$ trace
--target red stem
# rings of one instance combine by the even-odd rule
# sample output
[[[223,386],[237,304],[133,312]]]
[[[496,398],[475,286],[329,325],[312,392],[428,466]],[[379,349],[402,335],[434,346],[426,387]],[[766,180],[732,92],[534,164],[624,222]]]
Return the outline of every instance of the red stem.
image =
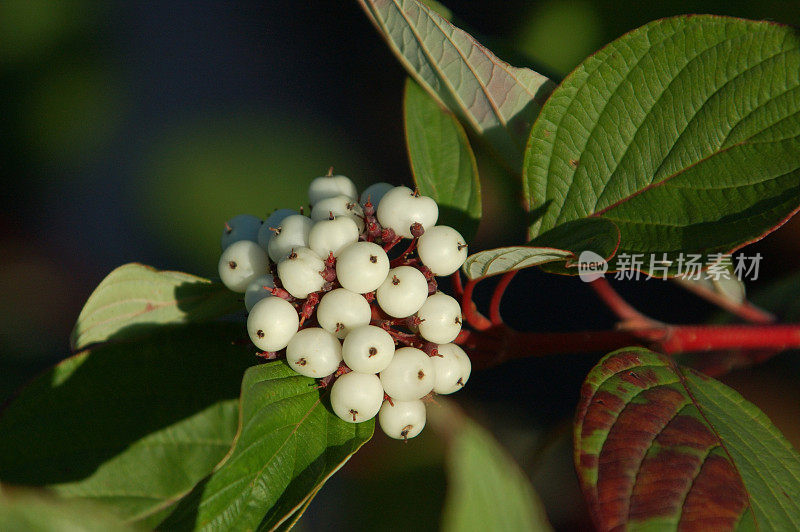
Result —
[[[489,319],[493,325],[501,325],[503,322],[500,312],[500,306],[503,294],[511,281],[519,270],[515,270],[505,273],[496,286],[493,293],[489,309]]]
[[[477,283],[477,280],[468,280],[464,288],[462,299],[462,316],[471,326],[478,330],[486,330],[493,326],[491,321],[481,314],[472,300],[472,295],[474,288]]]
[[[456,298],[463,299],[464,290],[460,273],[458,270],[451,275],[451,280]]]
[[[514,331],[505,327],[496,327],[491,330],[480,333],[464,330],[455,341],[470,349],[478,366],[492,366],[507,360],[561,354],[572,354],[604,352],[633,345],[641,345],[653,348],[667,354],[717,351],[729,349],[762,350],[782,350],[800,348],[800,324],[775,325],[676,326],[665,325],[629,330],[597,331],[586,331],[563,333],[534,333]]]
[[[774,323],[776,319],[774,315],[746,300],[740,303],[737,303],[723,296],[696,283],[686,282],[677,282],[683,288],[729,312],[749,322],[763,324]]]
[[[623,299],[610,284],[605,277],[601,277],[589,283],[589,284],[596,294],[623,323],[626,328],[648,326],[658,323],[637,310]]]

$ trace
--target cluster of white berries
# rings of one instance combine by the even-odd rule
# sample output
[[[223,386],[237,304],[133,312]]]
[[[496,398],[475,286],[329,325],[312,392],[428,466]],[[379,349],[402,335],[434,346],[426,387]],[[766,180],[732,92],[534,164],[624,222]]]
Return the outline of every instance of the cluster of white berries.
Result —
[[[321,386],[331,386],[330,399],[333,411],[346,422],[359,423],[377,416],[384,433],[400,440],[417,436],[426,424],[426,409],[422,399],[434,394],[450,394],[462,388],[471,374],[471,360],[454,341],[461,331],[461,308],[457,299],[438,291],[435,276],[446,276],[458,271],[467,256],[467,244],[457,230],[438,224],[438,206],[434,200],[402,186],[379,183],[370,186],[359,195],[351,179],[331,173],[313,180],[309,187],[310,217],[288,209],[278,209],[265,220],[249,215],[238,215],[227,222],[222,235],[219,273],[223,283],[232,291],[244,293],[248,334],[264,359],[285,356],[288,365],[300,374],[319,379]],[[400,254],[395,247],[405,238],[411,241]]]

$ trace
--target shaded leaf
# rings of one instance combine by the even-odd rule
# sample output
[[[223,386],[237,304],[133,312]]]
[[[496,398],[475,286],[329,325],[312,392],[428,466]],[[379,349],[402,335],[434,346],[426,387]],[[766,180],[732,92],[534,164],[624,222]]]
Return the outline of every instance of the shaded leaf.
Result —
[[[335,472],[373,435],[374,421],[355,424],[343,422],[330,411],[322,392],[314,387],[316,381],[298,374],[281,361],[253,367],[247,371],[242,383],[240,427],[233,448],[225,460],[176,510],[162,525],[166,529],[236,530],[261,528],[272,529],[293,517],[328,478]]]
[[[457,228],[468,242],[472,240],[481,217],[481,191],[476,161],[465,132],[451,112],[445,110],[412,80],[408,79],[405,86],[404,105],[405,131],[410,161],[416,184],[422,194],[434,198],[439,206],[439,223]]]
[[[462,30],[456,27],[425,5],[415,0],[359,0],[360,4],[408,72],[422,87],[463,120],[494,149],[512,170],[518,171],[529,130],[544,101],[555,86],[549,79],[531,70],[513,67],[501,60]]]
[[[15,493],[8,495],[0,495],[0,530],[12,532],[16,531],[35,532],[65,531],[74,532],[123,532],[137,530],[124,524],[101,508],[91,504],[77,504],[73,501],[65,501],[54,498],[40,496],[33,493]]]
[[[462,270],[469,279],[476,279],[491,276],[555,261],[564,261],[572,259],[576,256],[570,251],[557,249],[525,246],[513,246],[482,251],[469,256],[462,267]]]
[[[112,335],[116,339],[131,338],[143,335],[151,328],[157,330],[159,325],[170,323],[183,323],[209,320],[242,308],[238,296],[221,285],[186,273],[170,271],[159,271],[139,263],[132,263],[118,267],[107,276],[92,293],[80,314],[71,335],[70,343],[73,350],[81,349],[91,344],[108,340]]]
[[[531,132],[524,167],[524,187],[528,206],[542,214],[528,227],[531,239],[567,222],[597,215],[613,221],[621,231],[620,254],[640,253],[674,260],[680,252],[706,254],[731,251],[772,231],[796,211],[800,202],[800,74],[800,37],[795,29],[771,23],[712,16],[685,16],[655,21],[618,39],[583,62],[550,97]]]
[[[61,496],[105,503],[125,519],[155,526],[165,511],[203,479],[227,453],[235,435],[238,418],[238,393],[243,372],[255,360],[249,348],[231,344],[245,332],[242,324],[213,324],[172,326],[137,342],[115,342],[96,346],[71,357],[33,381],[0,416],[0,480],[11,484],[46,487]]]
[[[758,408],[724,385],[690,369],[679,367],[667,357],[641,348],[627,348],[607,355],[593,368],[583,385],[574,431],[576,467],[592,514],[598,528],[605,530],[625,525],[630,529],[681,529],[692,530],[729,529],[794,530],[800,527],[800,456]]]
[[[543,266],[546,270],[558,273],[579,273],[577,267],[583,252],[591,252],[592,261],[609,260],[614,254],[619,243],[619,232],[614,223],[601,218],[590,218],[575,221],[559,226],[534,240],[527,246],[515,246],[484,251],[469,256],[465,262],[462,269],[467,276],[472,279],[494,275],[533,266]]]
[[[457,407],[445,400],[437,401],[438,405],[430,407],[428,413],[430,426],[446,440],[447,497],[443,514],[442,531],[466,531],[505,530],[524,531],[551,530],[543,506],[529,481],[513,460],[488,432],[465,416]]]

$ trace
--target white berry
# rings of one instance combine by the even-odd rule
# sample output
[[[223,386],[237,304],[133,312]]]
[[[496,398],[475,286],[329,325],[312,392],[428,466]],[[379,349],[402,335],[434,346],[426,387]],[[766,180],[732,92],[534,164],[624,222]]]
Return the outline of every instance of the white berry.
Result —
[[[337,278],[341,285],[349,290],[363,294],[377,289],[386,279],[390,266],[388,256],[381,246],[371,242],[357,242],[351,244],[340,251],[336,265]]]
[[[393,317],[399,318],[411,316],[421,308],[428,295],[428,283],[423,274],[415,268],[408,266],[400,266],[390,270],[385,280],[378,288],[376,292],[376,299],[382,310]]]
[[[360,204],[363,206],[369,201],[373,207],[377,207],[383,197],[387,192],[395,187],[391,184],[383,182],[379,182],[371,185],[362,192],[360,198]]]
[[[290,209],[277,209],[265,220],[258,232],[257,241],[265,250],[268,250],[268,244],[272,237],[275,233],[274,229],[276,229],[280,226],[284,219],[289,216],[299,214],[295,211]]]
[[[471,363],[469,357],[458,345],[451,343],[436,346],[439,356],[430,357],[435,369],[435,378],[434,391],[439,394],[449,394],[459,390],[464,386],[469,378],[471,371]]]
[[[310,184],[308,190],[309,204],[313,207],[318,202],[324,199],[341,195],[349,197],[352,201],[356,201],[358,197],[358,193],[355,185],[350,179],[342,175],[334,175],[330,176],[323,176],[315,178]]]
[[[376,375],[356,372],[350,372],[337,378],[332,387],[330,395],[331,406],[338,417],[347,422],[358,423],[371,419],[377,415],[383,401],[384,393],[380,380]]]
[[[308,238],[308,247],[318,254],[320,257],[327,258],[331,252],[334,256],[338,256],[341,250],[350,244],[358,241],[360,232],[354,220],[348,216],[342,216],[331,219],[326,219],[316,222],[311,229]]]
[[[243,240],[247,240],[257,242],[258,233],[262,225],[262,221],[257,217],[247,214],[243,214],[234,217],[226,222],[223,231],[221,239],[221,248],[224,250],[232,243]]]
[[[456,299],[440,291],[427,298],[417,314],[421,321],[418,326],[419,334],[428,341],[440,344],[445,344],[453,341],[458,335],[462,327],[462,318],[460,305]]]
[[[392,228],[397,235],[406,238],[412,238],[411,227],[415,223],[420,223],[424,229],[435,226],[438,219],[438,206],[432,198],[415,194],[412,190],[406,187],[400,186],[392,189],[385,194],[378,205],[376,213],[379,223],[385,228]]]
[[[371,323],[371,309],[369,304],[362,295],[343,288],[339,288],[326,293],[321,299],[317,308],[317,319],[321,327],[340,338],[345,338],[352,329]]]
[[[431,358],[424,352],[418,349],[410,347],[404,347],[396,350],[393,358],[389,365],[380,373],[380,380],[386,393],[395,400],[408,401],[418,399],[428,394],[433,388],[435,381],[435,370]]]
[[[426,423],[426,409],[424,404],[421,400],[405,401],[394,400],[391,402],[387,400],[383,404],[379,412],[378,419],[381,428],[386,435],[392,438],[406,440],[414,437],[420,434]]]
[[[364,325],[354,329],[345,337],[342,348],[342,355],[345,362],[352,370],[364,373],[378,373],[382,371],[390,364],[395,352],[395,346],[394,341],[390,334],[382,328],[370,325]]]
[[[286,349],[286,360],[290,367],[300,374],[314,378],[321,378],[332,374],[337,370],[342,360],[341,344],[335,336],[322,328],[312,327],[299,330],[289,342]]]
[[[298,330],[299,324],[299,316],[294,306],[282,298],[276,297],[269,297],[257,302],[251,310],[247,320],[247,329],[251,340],[259,349],[269,352],[278,351],[286,346]]]
[[[272,296],[272,293],[265,287],[274,288],[274,277],[270,274],[266,274],[256,279],[249,284],[245,290],[244,301],[248,313],[256,303],[262,299]]]
[[[459,269],[466,259],[468,254],[468,250],[465,239],[458,231],[448,226],[435,226],[426,229],[424,233],[418,240],[417,248],[420,259],[435,275],[440,276],[450,275]]]
[[[269,240],[268,247],[269,257],[276,263],[287,256],[293,249],[303,247],[308,247],[308,241],[309,233],[313,224],[312,220],[305,216],[297,214],[298,215],[290,215],[283,219],[277,230],[279,231]]]
[[[343,195],[322,199],[313,208],[311,214],[311,218],[314,222],[329,219],[332,214],[335,217],[340,217],[347,216],[354,220],[360,232],[364,230],[364,216],[362,207],[350,197]]]
[[[285,258],[279,262],[277,267],[278,275],[285,290],[294,297],[302,299],[306,298],[309,293],[321,290],[325,282],[321,273],[325,268],[323,260],[309,248],[300,247],[295,249]]]
[[[219,275],[224,285],[233,292],[243,293],[252,281],[266,273],[269,262],[267,255],[261,247],[253,241],[241,240],[230,244],[222,253],[218,265]]]

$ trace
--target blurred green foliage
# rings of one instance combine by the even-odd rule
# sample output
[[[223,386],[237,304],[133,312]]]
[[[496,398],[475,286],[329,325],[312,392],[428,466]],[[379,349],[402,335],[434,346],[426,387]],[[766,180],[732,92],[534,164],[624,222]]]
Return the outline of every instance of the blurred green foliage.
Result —
[[[152,144],[153,151],[143,171],[142,179],[134,184],[131,191],[135,196],[144,222],[143,228],[167,248],[177,252],[196,267],[194,272],[215,278],[220,250],[219,240],[226,220],[238,214],[247,213],[265,218],[276,208],[299,209],[306,201],[307,187],[312,179],[327,172],[329,167],[352,178],[361,189],[365,183],[381,180],[369,172],[346,133],[314,121],[256,113],[241,112],[223,116],[211,116],[193,120],[172,129]]]
[[[602,23],[597,4],[586,0],[548,0],[531,4],[524,24],[520,26],[515,42],[520,51],[532,57],[540,60],[542,64],[563,77],[593,51],[602,46],[603,32]]]

